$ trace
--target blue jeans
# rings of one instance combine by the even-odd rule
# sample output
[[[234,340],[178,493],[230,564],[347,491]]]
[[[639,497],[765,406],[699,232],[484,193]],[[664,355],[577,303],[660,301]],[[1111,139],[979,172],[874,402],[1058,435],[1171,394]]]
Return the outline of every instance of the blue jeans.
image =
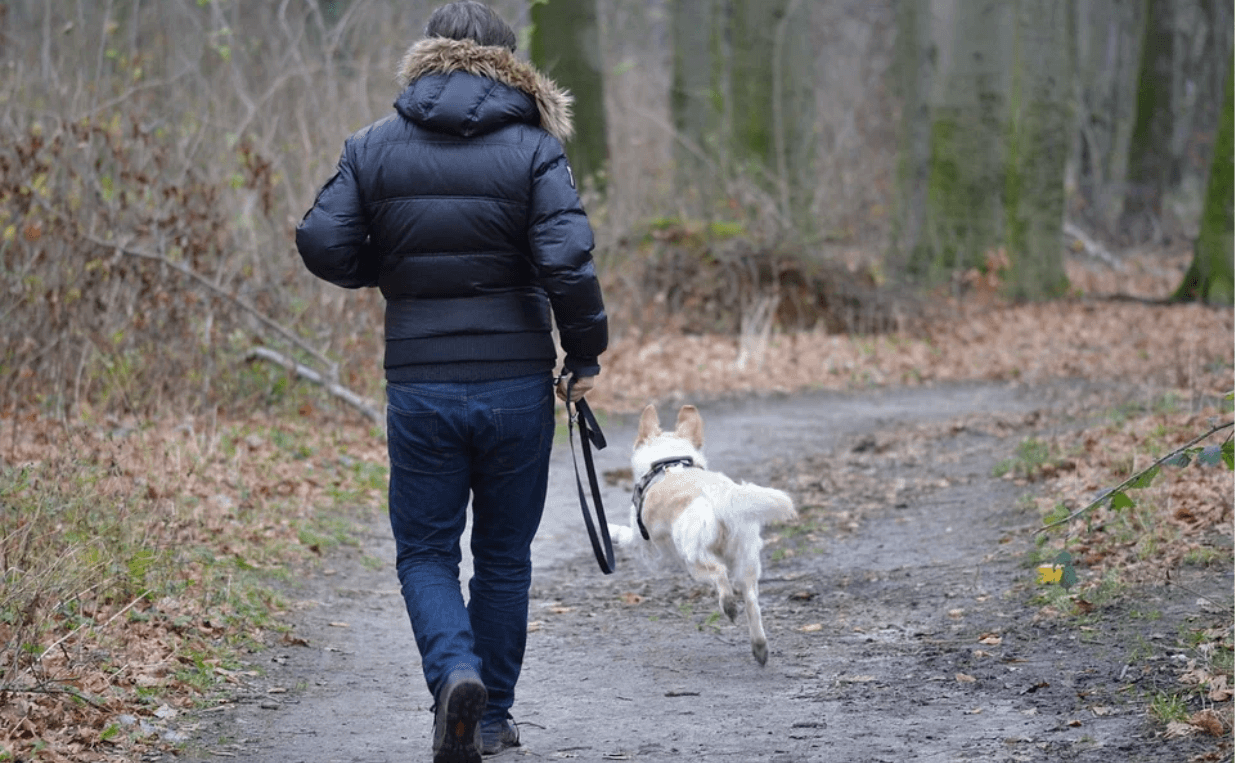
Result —
[[[554,386],[549,374],[482,382],[391,383],[387,388],[388,451],[390,460],[389,513],[397,550],[397,571],[429,690],[434,697],[450,671],[461,664],[476,668],[487,688],[489,699],[483,723],[503,719],[512,705],[525,649],[531,569],[531,544],[541,520],[546,495],[550,452],[554,434]],[[460,548],[470,491],[472,495],[473,525],[470,544],[474,567],[468,607],[464,603],[459,580]]]

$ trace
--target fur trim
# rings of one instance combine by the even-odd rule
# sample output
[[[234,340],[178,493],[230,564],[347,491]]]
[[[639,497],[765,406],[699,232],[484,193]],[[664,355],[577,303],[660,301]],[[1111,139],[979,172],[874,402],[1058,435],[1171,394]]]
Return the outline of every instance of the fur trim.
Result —
[[[534,98],[541,120],[541,127],[563,143],[567,142],[573,133],[572,110],[573,96],[529,64],[516,58],[515,54],[503,47],[479,45],[471,40],[456,40],[438,37],[420,39],[409,49],[400,63],[397,75],[401,86],[406,87],[416,79],[426,74],[459,71],[488,78],[522,91]]]

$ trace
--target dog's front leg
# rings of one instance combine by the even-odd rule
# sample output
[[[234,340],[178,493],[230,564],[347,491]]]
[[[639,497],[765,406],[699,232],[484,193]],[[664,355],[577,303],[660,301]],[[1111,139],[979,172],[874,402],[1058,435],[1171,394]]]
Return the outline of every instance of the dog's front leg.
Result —
[[[762,666],[766,664],[768,656],[767,638],[763,627],[762,616],[759,601],[758,581],[760,574],[759,566],[754,570],[750,565],[743,573],[740,580],[749,628],[752,653],[757,662]]]

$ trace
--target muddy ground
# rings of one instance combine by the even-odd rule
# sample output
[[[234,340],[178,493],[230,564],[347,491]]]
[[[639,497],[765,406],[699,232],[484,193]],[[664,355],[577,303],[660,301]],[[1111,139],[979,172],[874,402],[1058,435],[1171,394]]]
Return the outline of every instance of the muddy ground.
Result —
[[[711,465],[733,476],[815,497],[798,526],[769,528],[761,593],[771,654],[764,669],[750,656],[743,612],[734,625],[718,614],[713,594],[676,571],[653,570],[621,554],[618,572],[605,577],[597,569],[584,534],[567,443],[556,445],[546,519],[535,546],[529,647],[514,709],[523,744],[492,760],[667,761],[1149,761],[1177,763],[1218,753],[1232,760],[1232,736],[1166,738],[1147,710],[1157,691],[1174,688],[1184,661],[1179,629],[1232,620],[1233,565],[1200,570],[1153,589],[1123,591],[1085,617],[1043,618],[1029,552],[1038,517],[1024,496],[1032,489],[993,476],[994,468],[1026,436],[1071,426],[1129,393],[1062,383],[1033,390],[1011,385],[978,385],[745,399],[701,404]],[[287,594],[296,604],[292,631],[235,674],[241,683],[214,708],[180,720],[179,731],[191,738],[176,758],[195,763],[233,759],[269,763],[429,761],[432,714],[394,572],[386,518],[374,514],[361,545],[328,559]],[[627,462],[636,419],[611,417],[602,424],[612,446],[598,454],[598,467],[609,475],[603,498],[612,522],[627,522]],[[659,406],[665,422],[678,405]]]

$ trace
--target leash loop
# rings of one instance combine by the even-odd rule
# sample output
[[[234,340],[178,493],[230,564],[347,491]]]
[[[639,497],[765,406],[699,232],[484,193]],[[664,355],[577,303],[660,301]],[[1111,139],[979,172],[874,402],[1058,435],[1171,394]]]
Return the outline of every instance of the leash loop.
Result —
[[[593,550],[601,571],[605,574],[611,574],[615,569],[614,552],[605,515],[590,445],[599,450],[606,448],[606,441],[588,403],[582,398],[574,403],[570,400],[575,378],[574,374],[568,377],[565,403],[568,416],[568,438],[572,453],[581,510]],[[581,479],[572,435],[574,422],[579,426],[582,451],[597,520],[596,528]]]

